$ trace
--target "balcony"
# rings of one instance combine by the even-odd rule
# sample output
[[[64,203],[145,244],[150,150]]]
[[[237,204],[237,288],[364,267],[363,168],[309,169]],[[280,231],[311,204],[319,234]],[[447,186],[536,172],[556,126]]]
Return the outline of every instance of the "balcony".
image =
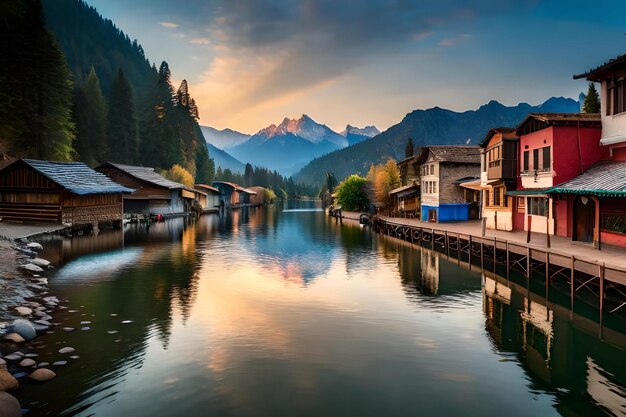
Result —
[[[487,174],[488,180],[514,180],[517,176],[517,159],[496,159],[488,162],[487,170]]]

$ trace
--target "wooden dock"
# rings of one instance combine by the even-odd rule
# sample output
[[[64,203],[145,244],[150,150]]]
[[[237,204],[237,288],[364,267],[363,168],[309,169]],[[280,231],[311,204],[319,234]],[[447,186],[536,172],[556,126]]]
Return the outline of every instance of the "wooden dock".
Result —
[[[546,303],[550,301],[551,291],[559,288],[558,298],[563,298],[563,292],[567,293],[568,307],[572,313],[579,304],[597,310],[596,317],[602,338],[607,318],[619,318],[622,322],[626,317],[626,270],[620,266],[610,265],[602,261],[579,258],[575,253],[561,253],[549,248],[542,248],[508,240],[497,237],[486,237],[449,230],[444,228],[428,227],[400,223],[389,219],[377,218],[372,225],[375,231],[443,254],[469,269],[480,268],[483,272],[509,280],[513,274],[525,278],[527,289],[536,284],[539,279],[545,294]]]

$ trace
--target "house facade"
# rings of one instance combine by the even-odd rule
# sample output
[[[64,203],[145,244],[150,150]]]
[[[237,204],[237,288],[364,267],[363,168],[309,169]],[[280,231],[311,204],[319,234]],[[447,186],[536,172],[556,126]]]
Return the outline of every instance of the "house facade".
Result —
[[[215,212],[219,210],[220,200],[220,194],[219,190],[215,187],[205,184],[195,184],[194,189],[200,194],[200,198],[197,198],[204,212]]]
[[[397,163],[398,170],[400,174],[400,186],[390,192],[391,202],[392,200],[391,215],[403,217],[420,217],[420,174],[419,155],[412,155]]]
[[[221,181],[215,181],[211,184],[219,190],[219,204],[220,208],[234,208],[239,207],[240,203],[240,193],[236,191],[240,188],[237,184]]]
[[[153,168],[147,167],[126,165],[106,162],[95,169],[104,174],[116,182],[136,190],[132,194],[124,195],[124,213],[160,214],[166,216],[173,216],[184,215],[190,212],[192,203],[196,196],[193,189],[182,184],[167,179],[158,174]]]
[[[422,148],[421,152],[418,158],[420,173],[421,220],[434,222],[451,221],[461,221],[473,218],[478,218],[478,197],[475,191],[460,187],[462,183],[472,180],[477,180],[480,175],[480,147],[476,146],[431,146]]]
[[[480,187],[482,191],[482,217],[486,219],[486,227],[490,229],[511,231],[514,227],[513,220],[513,215],[518,209],[516,205],[517,200],[513,197],[507,195],[507,191],[516,190],[519,173],[518,155],[519,151],[519,139],[514,128],[500,127],[491,129],[480,144],[482,149],[481,158],[481,166]]]
[[[507,191],[507,195],[517,198],[513,221],[515,229],[566,236],[572,236],[571,219],[573,215],[573,203],[565,199],[551,198],[550,191],[553,187],[570,180],[583,173],[597,162],[608,157],[608,150],[600,145],[601,126],[600,115],[594,114],[531,113],[517,126],[516,133],[519,137],[519,164],[520,178],[517,191]]]
[[[123,216],[123,196],[132,193],[133,189],[122,186],[101,173],[97,172],[80,162],[53,162],[25,159],[19,159],[0,168],[0,218],[8,220],[63,223],[71,226],[92,225],[97,229],[101,223],[112,223],[121,224]]]

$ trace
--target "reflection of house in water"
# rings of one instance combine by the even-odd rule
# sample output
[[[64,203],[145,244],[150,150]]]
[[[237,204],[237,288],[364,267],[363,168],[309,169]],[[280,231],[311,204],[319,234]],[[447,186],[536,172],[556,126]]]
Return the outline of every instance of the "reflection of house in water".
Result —
[[[529,301],[527,289],[513,283],[508,286],[503,278],[484,275],[483,296],[483,307],[486,318],[486,328],[490,337],[501,352],[518,352],[520,362],[527,374],[532,388],[550,391],[560,390],[554,407],[563,415],[581,416],[604,415],[600,409],[589,402],[588,397],[592,397],[597,406],[617,416],[626,416],[626,364],[623,360],[626,343],[622,343],[620,348],[599,339],[588,319],[574,316],[575,327],[569,317],[569,311],[564,308],[562,312],[553,304],[549,304],[550,308],[545,306],[541,297],[535,296]],[[625,337],[615,340],[625,342]]]

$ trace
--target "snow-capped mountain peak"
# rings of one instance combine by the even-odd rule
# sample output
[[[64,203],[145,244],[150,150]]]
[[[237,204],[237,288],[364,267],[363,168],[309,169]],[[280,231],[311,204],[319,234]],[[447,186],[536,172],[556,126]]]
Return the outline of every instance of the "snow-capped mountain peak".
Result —
[[[298,119],[292,119],[286,118],[277,126],[273,124],[259,131],[256,136],[261,135],[269,139],[273,137],[291,134],[298,136],[311,142],[316,144],[325,141],[327,141],[341,147],[348,146],[345,138],[332,130],[325,125],[316,122],[305,113]]]
[[[371,125],[372,126],[367,126],[363,128],[359,128],[348,124],[345,129],[341,133],[342,136],[348,136],[349,134],[369,137],[373,137],[381,133],[375,126]]]

